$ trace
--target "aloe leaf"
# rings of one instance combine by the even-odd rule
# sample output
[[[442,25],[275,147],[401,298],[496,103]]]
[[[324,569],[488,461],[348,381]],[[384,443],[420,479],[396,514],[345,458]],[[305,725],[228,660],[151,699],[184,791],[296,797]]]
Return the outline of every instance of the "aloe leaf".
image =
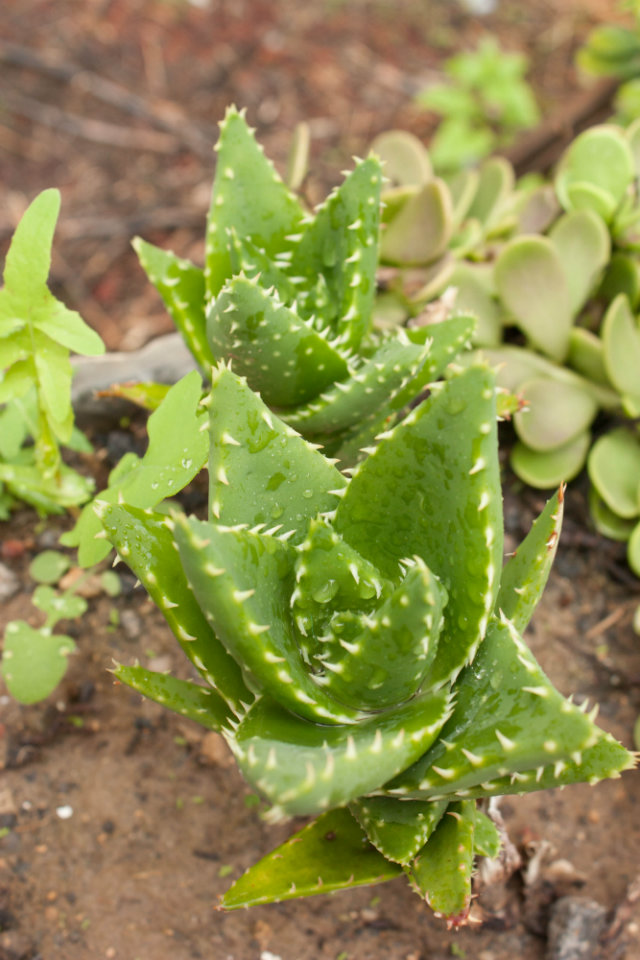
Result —
[[[341,431],[376,414],[385,403],[391,404],[400,391],[406,390],[412,393],[412,385],[417,374],[429,359],[431,345],[415,345],[402,335],[385,342],[372,356],[358,367],[347,381],[338,381],[309,403],[286,415],[286,421],[296,429],[304,432],[305,436]]]
[[[591,442],[591,434],[586,430],[563,446],[550,451],[541,452],[532,450],[520,441],[515,444],[511,453],[511,466],[518,477],[528,484],[538,489],[548,490],[572,479],[577,476],[585,465]]]
[[[636,518],[622,518],[609,507],[600,496],[595,487],[591,486],[589,492],[589,508],[593,522],[597,531],[610,539],[624,542],[628,541],[636,525]]]
[[[588,458],[588,470],[591,481],[606,505],[618,516],[627,519],[640,515],[640,498],[638,490],[640,474],[640,441],[637,435],[624,427],[620,427],[599,438],[593,446]]]
[[[465,923],[470,908],[475,826],[475,803],[470,801],[451,803],[425,846],[406,870],[414,888],[427,902],[437,915],[447,917],[452,927]]]
[[[246,668],[246,679],[249,686],[269,692],[278,702],[300,715],[321,723],[337,724],[353,722],[359,712],[338,705],[318,686],[308,672],[296,642],[290,607],[291,585],[289,576],[293,567],[293,552],[289,545],[274,537],[236,528],[224,527],[175,514],[175,535],[183,568],[197,600],[212,629],[231,655]]]
[[[552,451],[565,446],[589,428],[598,410],[596,402],[586,391],[572,384],[543,378],[538,378],[526,381],[519,390],[529,406],[514,415],[514,425],[520,438],[526,446],[535,451],[542,452]]]
[[[320,273],[325,277],[331,301],[336,305],[337,311],[334,330],[346,347],[356,349],[368,331],[375,292],[375,273],[378,255],[377,247],[380,218],[380,191],[382,176],[379,160],[373,156],[363,161],[356,161],[355,168],[319,208],[293,250],[290,272],[291,276],[305,277],[312,283]]]
[[[148,670],[138,665],[128,666],[117,664],[113,672],[117,680],[124,683],[142,695],[211,730],[219,731],[232,726],[235,718],[225,700],[213,689],[200,686],[190,681],[182,680],[169,675]]]
[[[416,344],[429,344],[429,351],[425,361],[415,380],[411,382],[391,400],[390,408],[397,410],[409,403],[415,398],[418,392],[441,377],[448,365],[458,358],[459,354],[471,345],[476,325],[475,317],[467,315],[455,315],[440,322],[407,329],[406,334],[410,341]]]
[[[383,165],[383,172],[386,179],[394,186],[405,186],[420,187],[427,183],[433,177],[433,171],[428,152],[420,140],[414,135],[409,132],[401,130],[391,130],[378,135],[371,144],[371,152],[379,157]]]
[[[357,723],[338,726],[320,725],[291,714],[268,697],[261,698],[249,711],[237,729],[235,742],[231,745],[242,772],[281,811],[288,815],[307,815],[345,804],[375,789],[420,757],[433,742],[450,712],[450,694],[445,688],[439,692],[421,694],[406,704],[366,718]]]
[[[577,314],[581,310],[597,283],[610,258],[611,244],[609,233],[604,221],[591,209],[573,211],[563,216],[555,223],[549,233],[549,237],[557,251],[567,279],[572,314]]]
[[[305,321],[281,302],[277,296],[264,291],[258,282],[239,277],[230,281],[221,291],[209,310],[207,322],[207,333],[214,351],[223,360],[233,359],[234,371],[248,378],[252,388],[261,393],[268,404],[278,407],[286,407],[307,402],[336,380],[343,379],[350,373],[348,363],[339,351],[339,344],[316,330],[311,321]]]
[[[585,749],[575,751],[570,757],[554,760],[531,769],[498,777],[467,790],[461,791],[465,798],[483,799],[495,796],[510,795],[520,795],[533,791],[560,788],[581,782],[586,782],[593,785],[607,778],[617,778],[625,770],[633,769],[636,765],[635,757],[612,737],[594,726],[590,743]]]
[[[229,251],[232,269],[234,275],[242,274],[249,279],[259,281],[260,285],[265,291],[273,289],[279,299],[293,307],[299,290],[284,270],[287,260],[280,261],[269,256],[265,251],[260,249],[246,236],[239,236],[236,230],[232,229],[229,232]],[[298,304],[298,312],[302,315]]]
[[[131,506],[106,504],[98,500],[96,507],[101,522],[110,541],[144,586],[162,613],[185,653],[209,685],[216,688],[235,710],[242,713],[253,698],[245,684],[239,667],[218,639],[199,607],[182,567],[172,532],[173,521],[165,516]]]
[[[476,854],[493,859],[498,855],[501,845],[501,840],[499,832],[490,817],[481,811],[476,809],[475,815],[474,850]]]
[[[21,703],[30,704],[43,700],[50,695],[62,679],[67,669],[68,657],[75,649],[75,643],[70,637],[51,633],[47,628],[35,629],[23,620],[9,622],[6,627],[1,668],[4,679],[10,694]]]
[[[385,859],[368,841],[364,832],[346,809],[337,809],[324,814],[295,834],[287,841],[248,870],[221,899],[220,908],[227,910],[324,893],[387,881],[402,874],[401,868]]]
[[[585,749],[592,744],[596,729],[588,717],[561,696],[551,685],[511,622],[502,617],[494,621],[473,663],[463,672],[456,684],[456,706],[437,743],[412,767],[386,785],[385,792],[395,796],[410,796],[433,800],[448,796],[466,796],[465,791],[498,777],[504,777],[559,761],[566,762],[574,752]]]
[[[230,107],[220,125],[220,136],[215,148],[217,152],[216,172],[207,226],[205,278],[208,296],[215,296],[232,273],[228,247],[228,230],[234,228],[239,235],[248,237],[272,257],[286,247],[286,237],[295,232],[303,216],[303,211],[298,201],[285,185],[255,139],[244,117],[244,113]]]
[[[206,300],[205,280],[203,271],[187,260],[176,256],[173,252],[163,250],[136,236],[132,244],[142,266],[151,282],[159,292],[174,322],[203,373],[208,374],[210,367],[215,361],[206,337],[205,298]]]
[[[605,368],[611,383],[623,394],[627,394],[640,400],[640,326],[631,312],[626,296],[620,295],[613,301],[606,314],[602,324],[602,336]]]
[[[534,609],[545,587],[555,555],[561,530],[564,505],[564,493],[562,489],[548,501],[544,509],[534,522],[526,537],[518,547],[515,555],[508,560],[503,569],[496,605],[496,609],[509,619],[520,633],[524,631],[530,620]]]
[[[560,259],[551,241],[544,237],[533,236],[516,238],[505,245],[496,262],[495,269],[495,282],[500,297],[518,325],[537,348],[554,359],[561,361],[565,358],[569,344],[569,334],[572,322],[571,302],[568,284]]]
[[[443,612],[447,599],[447,594],[421,558],[415,557],[404,562],[412,565],[404,579],[375,610],[355,620],[347,617],[343,623],[336,617],[328,624],[333,636],[321,645],[322,655],[317,657],[318,666],[324,671],[326,689],[341,702],[364,709],[381,709],[405,701],[416,693],[434,660],[444,619]]]
[[[454,376],[380,441],[375,451],[360,465],[336,511],[335,527],[361,554],[376,564],[384,575],[393,578],[398,572],[397,562],[408,556],[420,555],[448,589],[449,597],[446,622],[430,683],[440,683],[455,675],[481,643],[497,591],[502,555],[502,515],[499,500],[491,495],[499,486],[493,377],[488,370],[476,365]],[[375,517],[370,511],[373,501],[378,504]],[[460,580],[459,569],[465,569],[464,581]]]
[[[243,381],[224,367],[214,371],[210,407],[210,515],[228,526],[240,523],[281,527],[284,534],[294,530],[291,543],[299,543],[305,537],[309,520],[321,513],[334,510],[347,482],[339,471],[316,450],[271,412]]]
[[[435,829],[447,809],[448,801],[421,801],[372,796],[352,802],[349,808],[358,821],[365,830],[370,841],[386,858],[400,864],[408,864],[423,847]]]
[[[450,195],[445,183],[438,178],[428,182],[405,203],[400,211],[387,226],[382,237],[380,252],[381,258],[384,262],[406,265],[415,265],[428,264],[439,258],[447,248],[453,229],[453,213]]]

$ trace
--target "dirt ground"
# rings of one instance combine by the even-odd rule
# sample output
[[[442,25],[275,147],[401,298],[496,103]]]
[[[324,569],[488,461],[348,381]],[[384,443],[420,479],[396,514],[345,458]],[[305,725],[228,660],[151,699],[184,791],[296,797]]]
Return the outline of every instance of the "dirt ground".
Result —
[[[292,825],[267,826],[260,807],[216,739],[112,682],[107,671],[113,658],[188,675],[189,668],[161,618],[121,566],[122,596],[96,596],[79,624],[61,625],[78,640],[69,674],[50,702],[22,709],[0,691],[0,960],[191,960],[442,960],[453,955],[473,960],[543,960],[551,904],[566,893],[593,898],[608,910],[601,960],[639,960],[640,912],[629,893],[640,865],[640,774],[599,785],[504,800],[501,811],[524,863],[507,884],[484,885],[474,912],[482,925],[450,935],[401,880],[359,891],[224,915],[214,911],[217,897],[247,866],[288,836]],[[310,119],[314,167],[304,191],[316,201],[377,132],[399,125],[426,137],[434,121],[411,104],[411,96],[437,74],[443,59],[491,28],[509,48],[529,51],[534,84],[546,114],[579,90],[570,57],[589,27],[614,15],[614,0],[503,0],[491,18],[470,18],[454,0],[324,0],[311,5],[286,0],[3,0],[0,11],[0,243],[8,239],[29,198],[48,185],[62,188],[63,206],[53,265],[55,291],[97,327],[111,348],[134,348],[171,326],[128,248],[135,232],[199,260],[210,186],[215,125],[229,101],[244,105],[269,153],[282,167],[294,125]],[[630,627],[640,588],[625,568],[623,550],[588,531],[585,491],[578,483],[568,494],[568,519],[552,579],[529,634],[529,644],[562,692],[601,703],[600,721],[629,747],[640,706],[640,643]],[[0,625],[21,617],[37,623],[26,567],[37,551],[54,546],[63,521],[38,524],[26,510],[0,529],[0,560],[18,576],[18,591],[0,609]],[[506,483],[506,520],[513,547],[524,533],[543,499]],[[127,438],[116,434],[98,438],[98,448],[115,457]]]

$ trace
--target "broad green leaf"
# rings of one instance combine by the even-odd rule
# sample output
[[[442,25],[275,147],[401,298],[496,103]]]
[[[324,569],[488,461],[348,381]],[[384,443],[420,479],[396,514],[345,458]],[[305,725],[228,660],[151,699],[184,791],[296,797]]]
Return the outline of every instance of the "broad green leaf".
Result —
[[[432,169],[428,152],[422,143],[415,135],[403,130],[391,130],[378,135],[371,144],[371,152],[377,155],[382,162],[384,177],[393,185],[420,187],[432,178]]]
[[[15,306],[18,310],[32,305],[34,291],[47,283],[50,267],[52,242],[61,202],[59,190],[49,189],[39,194],[32,202],[23,215],[15,231],[6,259],[4,273],[5,288],[0,308],[0,316],[2,316],[4,303],[8,291],[16,298]]]
[[[75,642],[69,637],[50,633],[45,629],[37,630],[24,621],[10,621],[6,627],[2,663],[2,673],[10,694],[18,701],[25,704],[35,703],[48,697],[57,686],[66,672],[68,655],[75,649]]]
[[[438,259],[447,250],[453,227],[453,212],[450,194],[444,181],[436,178],[428,182],[405,203],[400,211],[387,226],[382,236],[380,255],[384,262],[406,266],[428,264]]]
[[[287,841],[248,870],[221,899],[220,908],[227,910],[324,893],[387,881],[402,874],[401,868],[385,859],[368,841],[364,832],[346,809],[337,809],[324,814],[295,834]]]
[[[541,378],[536,378],[527,381],[520,386],[520,392],[527,403],[525,408],[515,413],[513,419],[517,434],[525,445],[534,451],[543,452],[551,451],[564,447],[579,435],[588,430],[598,411],[597,403],[587,391],[571,383]]]
[[[62,346],[79,354],[91,356],[102,355],[105,350],[105,346],[98,333],[88,326],[79,313],[70,309],[47,292],[33,315],[33,326]]]
[[[640,480],[640,439],[638,435],[624,427],[620,427],[599,438],[591,449],[588,461],[589,476],[598,493],[608,507],[620,517],[628,519],[640,515],[640,498],[638,489]]]
[[[595,487],[591,486],[589,492],[589,508],[593,522],[598,532],[611,539],[624,542],[628,541],[636,525],[636,517],[628,518],[622,518],[607,506],[598,493]]]
[[[620,392],[640,399],[640,325],[632,313],[626,295],[619,295],[610,306],[603,321],[601,335],[603,343],[604,364],[610,381]]]
[[[563,267],[568,284],[572,315],[577,314],[582,308],[598,282],[602,272],[609,261],[611,250],[611,242],[608,230],[603,220],[592,210],[587,209],[570,212],[559,219],[550,230],[549,237],[556,249]]]

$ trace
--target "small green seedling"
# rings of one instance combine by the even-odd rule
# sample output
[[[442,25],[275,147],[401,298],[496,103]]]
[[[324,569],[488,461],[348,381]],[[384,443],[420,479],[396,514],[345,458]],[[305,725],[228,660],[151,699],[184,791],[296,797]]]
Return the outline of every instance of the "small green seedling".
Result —
[[[562,493],[553,497],[514,556],[504,567],[494,376],[484,364],[454,369],[403,421],[379,435],[365,460],[346,474],[276,414],[223,363],[214,369],[208,407],[210,509],[206,520],[105,501],[95,505],[108,539],[149,591],[202,680],[197,684],[136,666],[117,666],[115,676],[145,695],[223,735],[249,784],[271,804],[270,820],[301,815],[318,818],[237,880],[221,901],[225,910],[375,883],[403,874],[434,910],[458,926],[469,916],[474,857],[497,854],[497,829],[476,806],[477,799],[601,779],[633,766],[633,757],[552,687],[521,638],[549,574],[561,523]]]
[[[71,393],[72,369],[69,358],[70,351],[91,355],[102,354],[104,346],[98,334],[89,328],[75,311],[69,309],[52,295],[47,286],[53,236],[60,205],[58,190],[46,190],[32,202],[16,229],[5,263],[4,285],[0,290],[0,507],[0,517],[6,517],[11,506],[18,500],[31,504],[41,513],[58,513],[89,500],[93,483],[62,462],[60,445],[84,451],[92,449],[85,438],[74,429]]]

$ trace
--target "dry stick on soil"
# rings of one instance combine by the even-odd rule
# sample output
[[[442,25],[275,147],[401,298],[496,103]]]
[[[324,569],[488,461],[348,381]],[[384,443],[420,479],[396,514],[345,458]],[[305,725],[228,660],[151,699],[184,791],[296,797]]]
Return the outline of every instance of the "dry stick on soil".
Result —
[[[547,122],[519,138],[515,144],[504,152],[504,156],[512,163],[518,176],[533,171],[544,171],[552,167],[568,144],[580,131],[611,114],[613,97],[619,85],[619,80],[615,78],[605,78],[592,86],[586,91],[570,99],[565,108],[559,114],[553,114]]]
[[[73,114],[54,106],[41,103],[37,100],[14,91],[4,89],[3,98],[8,109],[12,112],[18,113],[34,121],[74,136],[105,145],[132,150],[139,150],[165,154],[176,153],[182,146],[181,142],[172,135],[153,131],[138,130]]]
[[[210,159],[212,134],[199,130],[174,104],[159,106],[150,103],[145,99],[108,79],[72,63],[48,56],[43,57],[29,48],[7,43],[0,43],[0,62],[13,66],[26,68],[52,77],[119,109],[135,117],[145,119],[161,129],[178,136],[182,143],[188,146],[196,153]],[[166,115],[169,109],[172,115]]]

